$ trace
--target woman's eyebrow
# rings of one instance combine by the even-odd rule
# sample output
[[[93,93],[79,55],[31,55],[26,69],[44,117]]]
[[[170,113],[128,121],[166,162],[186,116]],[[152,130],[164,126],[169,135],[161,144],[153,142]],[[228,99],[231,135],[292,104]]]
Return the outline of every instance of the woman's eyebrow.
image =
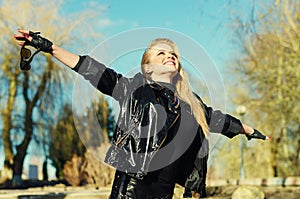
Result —
[[[160,52],[167,52],[171,54],[175,54],[178,55],[174,52],[176,51],[170,51],[163,49],[157,49],[159,53]]]

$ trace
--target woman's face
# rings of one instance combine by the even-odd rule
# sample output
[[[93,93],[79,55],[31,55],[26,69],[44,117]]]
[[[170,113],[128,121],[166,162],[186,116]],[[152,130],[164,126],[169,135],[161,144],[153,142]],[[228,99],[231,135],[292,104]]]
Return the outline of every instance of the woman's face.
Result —
[[[156,65],[156,67],[161,67],[157,69],[160,71],[161,70],[166,71],[164,70],[171,72],[178,72],[179,70],[179,64],[178,55],[173,51],[172,47],[167,44],[161,43],[152,47],[153,53],[151,57],[150,56],[150,60],[149,64],[153,66],[154,65]]]

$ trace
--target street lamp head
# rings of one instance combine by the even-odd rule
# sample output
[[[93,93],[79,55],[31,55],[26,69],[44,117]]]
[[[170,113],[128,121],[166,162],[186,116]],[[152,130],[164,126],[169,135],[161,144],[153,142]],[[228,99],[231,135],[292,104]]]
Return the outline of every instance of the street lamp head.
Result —
[[[241,116],[245,114],[247,110],[247,108],[243,105],[239,105],[236,109],[237,114]]]

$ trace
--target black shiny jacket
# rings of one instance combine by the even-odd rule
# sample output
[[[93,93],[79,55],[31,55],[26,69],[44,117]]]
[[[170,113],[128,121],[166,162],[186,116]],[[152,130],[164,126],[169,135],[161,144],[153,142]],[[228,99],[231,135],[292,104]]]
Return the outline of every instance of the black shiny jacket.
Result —
[[[188,105],[181,103],[180,108],[176,107],[174,103],[174,95],[171,90],[160,86],[154,82],[148,82],[141,73],[136,74],[133,78],[127,78],[125,77],[88,56],[81,56],[79,62],[74,69],[100,91],[104,94],[111,96],[120,103],[120,111],[116,129],[113,136],[112,145],[106,155],[105,162],[135,178],[141,179],[150,171],[154,169],[150,167],[150,162],[154,156],[160,155],[159,150],[163,144],[170,128],[180,118],[184,122],[184,118],[180,117],[182,107],[189,109]],[[208,142],[203,133],[199,125],[195,132],[200,134],[201,138],[201,147],[196,158],[187,164],[192,164],[193,169],[188,171],[188,175],[178,183],[193,191],[200,193],[205,186],[205,181],[207,169],[208,147]],[[241,122],[237,119],[227,114],[224,114],[220,111],[216,111],[211,108],[206,106],[198,96],[200,104],[204,107],[207,121],[212,132],[220,133],[230,138],[238,134],[242,127]]]

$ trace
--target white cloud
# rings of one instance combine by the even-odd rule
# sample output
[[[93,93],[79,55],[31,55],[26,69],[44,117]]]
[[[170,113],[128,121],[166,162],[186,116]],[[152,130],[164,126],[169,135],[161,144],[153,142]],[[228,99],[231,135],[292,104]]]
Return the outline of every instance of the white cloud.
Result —
[[[99,26],[100,25],[102,27],[103,27],[106,26],[104,27],[115,25],[115,24],[116,23],[111,20],[107,18],[108,19],[101,19],[97,22]]]

